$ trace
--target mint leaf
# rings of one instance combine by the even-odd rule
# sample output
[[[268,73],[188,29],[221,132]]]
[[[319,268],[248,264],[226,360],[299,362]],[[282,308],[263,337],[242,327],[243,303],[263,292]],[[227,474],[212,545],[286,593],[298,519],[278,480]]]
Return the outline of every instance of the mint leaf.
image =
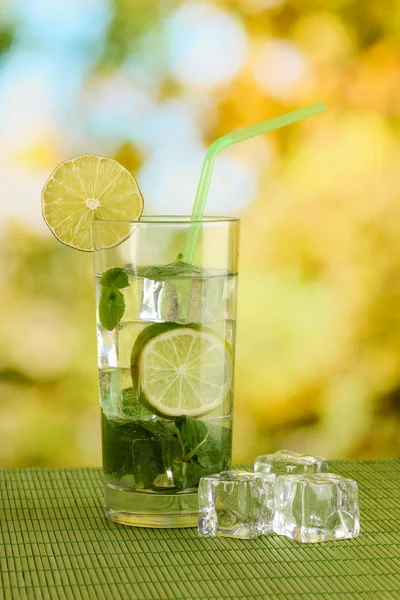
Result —
[[[142,427],[160,439],[164,459],[171,465],[175,485],[183,490],[197,486],[201,477],[222,471],[229,468],[231,456],[231,433],[229,429],[184,416],[175,420],[158,419],[141,422]]]
[[[200,277],[204,274],[204,270],[200,267],[186,263],[182,261],[183,254],[178,254],[175,261],[167,265],[157,266],[139,267],[137,270],[137,275],[150,280],[163,282],[169,279],[174,279],[174,286],[176,290],[181,296],[179,302],[182,314],[186,318],[188,315],[193,282],[193,278]]]
[[[117,289],[113,287],[103,287],[100,298],[99,305],[99,315],[100,321],[103,327],[108,330],[111,331],[118,325],[125,311],[125,301],[121,292]]]
[[[164,438],[177,437],[179,436],[179,431],[174,422],[169,420],[157,418],[153,420],[142,423],[143,427],[152,433],[159,436]]]
[[[103,414],[103,431],[105,452],[104,467],[106,473],[117,473],[121,475],[133,474],[138,489],[159,489],[155,481],[168,471],[172,474],[172,485],[175,489],[183,490],[197,486],[201,477],[218,472],[229,468],[231,448],[231,433],[229,429],[185,416],[174,420],[158,419],[124,421],[116,420],[109,421]],[[122,399],[128,403],[137,397],[129,387],[122,391]]]
[[[102,287],[99,305],[99,315],[100,321],[104,328],[111,331],[117,326],[124,314],[125,308],[125,300],[118,288],[125,288],[129,286],[129,281],[128,276],[124,269],[119,267],[115,267],[107,270],[101,277],[100,282]]]
[[[189,276],[191,277],[202,274],[203,270],[199,267],[186,263],[182,262],[182,254],[179,254],[174,262],[166,265],[156,266],[140,267],[136,270],[138,276],[156,281],[164,281],[165,279],[185,276]]]
[[[99,283],[103,286],[111,286],[119,289],[128,287],[129,285],[128,275],[123,268],[116,267],[108,270],[104,273]]]
[[[211,424],[185,416],[179,419],[177,419],[175,423],[179,431],[181,443],[185,454],[183,460],[193,460],[200,465],[205,472],[202,474],[208,474],[221,471],[225,468],[230,459],[231,449],[231,431],[226,428]]]

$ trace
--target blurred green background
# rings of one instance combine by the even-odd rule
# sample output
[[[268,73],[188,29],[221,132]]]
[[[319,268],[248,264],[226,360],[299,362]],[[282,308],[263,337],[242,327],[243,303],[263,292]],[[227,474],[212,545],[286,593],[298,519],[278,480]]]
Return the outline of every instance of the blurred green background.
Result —
[[[400,4],[395,0],[217,0],[213,1],[137,0],[1,0],[0,11],[0,467],[100,465],[100,447],[92,258],[58,244],[41,221],[40,191],[51,170],[62,160],[84,152],[114,156],[135,173],[144,194],[147,213],[190,213],[205,148],[221,134],[323,99],[329,113],[226,150],[218,159],[207,213],[237,215],[242,218],[234,460],[251,462],[255,455],[284,447],[334,457],[392,457],[400,454],[400,138]]]

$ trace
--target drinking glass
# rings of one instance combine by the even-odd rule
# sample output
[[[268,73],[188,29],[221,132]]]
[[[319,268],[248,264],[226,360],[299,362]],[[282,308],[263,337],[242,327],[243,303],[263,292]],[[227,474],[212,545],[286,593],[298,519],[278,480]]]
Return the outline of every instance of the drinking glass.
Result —
[[[145,216],[138,222],[96,220],[93,225],[98,358],[101,416],[105,515],[120,524],[150,527],[191,527],[197,525],[197,486],[201,476],[229,469],[231,461],[238,264],[239,219],[212,216],[193,223],[188,216]],[[183,261],[183,248],[195,229],[196,245],[191,265]],[[111,230],[118,232],[121,243],[111,248],[106,244]]]

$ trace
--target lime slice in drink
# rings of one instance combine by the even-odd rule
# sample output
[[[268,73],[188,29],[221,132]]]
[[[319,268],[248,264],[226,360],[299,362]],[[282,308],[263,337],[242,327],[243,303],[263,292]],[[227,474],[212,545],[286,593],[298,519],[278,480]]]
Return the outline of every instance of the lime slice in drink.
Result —
[[[131,363],[133,383],[137,390],[141,402],[148,410],[165,418],[187,415],[193,417],[199,417],[215,409],[222,404],[229,392],[232,384],[233,370],[232,350],[226,340],[209,329],[198,325],[185,326],[174,323],[163,323],[148,326],[138,337],[132,351]]]
[[[64,162],[55,169],[46,183],[42,193],[42,206],[43,216],[50,229],[58,240],[67,245],[83,251],[92,251],[92,223],[94,218],[106,220],[125,221],[136,221],[140,218],[143,208],[143,198],[134,177],[121,165],[113,159],[90,155],[83,155]],[[127,237],[127,226],[115,224],[111,224],[104,233],[106,239],[102,240],[102,247],[112,247]]]

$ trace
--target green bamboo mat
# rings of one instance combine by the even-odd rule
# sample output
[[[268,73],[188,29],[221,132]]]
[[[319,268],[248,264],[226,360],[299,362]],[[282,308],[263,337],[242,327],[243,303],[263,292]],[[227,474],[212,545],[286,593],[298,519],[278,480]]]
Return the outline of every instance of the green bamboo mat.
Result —
[[[196,529],[160,530],[124,527],[112,523],[103,518],[101,474],[99,469],[80,469],[58,470],[29,469],[0,472],[0,600],[94,599],[120,600],[252,598],[349,599],[400,599],[400,461],[386,460],[367,462],[337,462],[332,465],[337,473],[354,477],[360,483],[361,535],[357,539],[313,545],[300,545],[286,538],[270,535],[247,541],[225,538],[199,538]]]

